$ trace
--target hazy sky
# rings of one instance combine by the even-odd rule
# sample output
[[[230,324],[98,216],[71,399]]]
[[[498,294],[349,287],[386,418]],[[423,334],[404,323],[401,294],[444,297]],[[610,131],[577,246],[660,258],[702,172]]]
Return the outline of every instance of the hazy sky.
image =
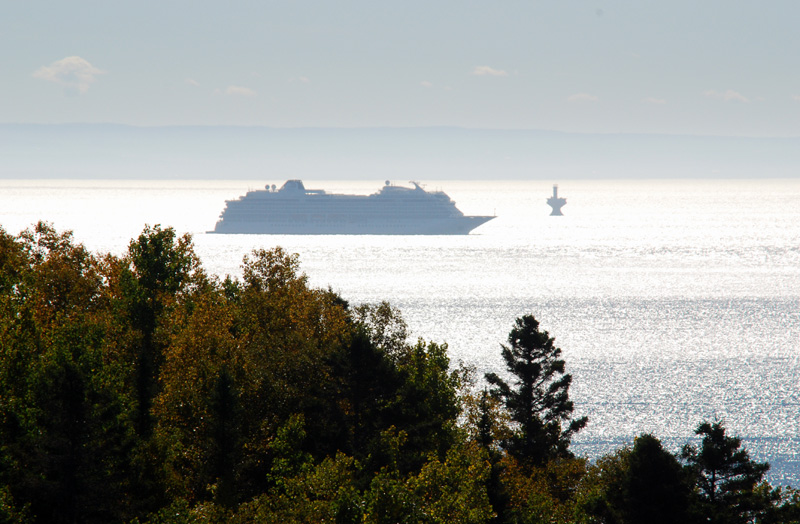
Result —
[[[800,136],[800,3],[796,0],[686,0],[656,1],[510,0],[298,1],[98,0],[0,0],[0,123],[112,122],[139,125],[257,125],[281,127],[448,126],[505,129],[547,129],[580,132],[676,133],[757,136]]]

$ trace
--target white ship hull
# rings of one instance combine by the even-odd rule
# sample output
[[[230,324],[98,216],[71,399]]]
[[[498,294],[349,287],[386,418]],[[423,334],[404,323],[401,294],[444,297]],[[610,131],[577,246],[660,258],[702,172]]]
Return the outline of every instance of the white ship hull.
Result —
[[[213,232],[225,234],[382,235],[449,235],[466,234],[495,217],[489,216],[464,216],[443,192],[426,192],[417,183],[413,189],[387,185],[378,193],[369,196],[328,194],[320,190],[306,190],[301,181],[293,180],[287,182],[279,191],[267,190],[252,191],[236,200],[228,201]]]
[[[294,217],[291,221],[250,221],[218,223],[213,233],[244,234],[275,234],[340,235],[451,235],[466,234],[494,217],[475,216],[467,217],[435,219],[402,219],[386,220],[355,218],[348,220],[338,220],[314,219],[302,215]]]

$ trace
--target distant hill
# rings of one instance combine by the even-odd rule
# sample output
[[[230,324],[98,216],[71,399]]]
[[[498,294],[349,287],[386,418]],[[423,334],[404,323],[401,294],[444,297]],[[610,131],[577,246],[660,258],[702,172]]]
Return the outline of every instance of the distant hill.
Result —
[[[397,180],[476,179],[693,178],[800,177],[800,138],[765,138],[566,133],[536,130],[497,130],[450,128],[286,128],[210,126],[140,127],[110,124],[72,124],[58,125],[0,124],[0,178],[233,179],[280,179],[284,178]]]

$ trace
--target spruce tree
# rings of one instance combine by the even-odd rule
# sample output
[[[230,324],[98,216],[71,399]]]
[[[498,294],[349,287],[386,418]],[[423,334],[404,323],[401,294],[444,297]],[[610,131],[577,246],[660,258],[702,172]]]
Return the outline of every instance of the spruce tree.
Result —
[[[736,437],[728,437],[722,421],[702,422],[694,433],[703,437],[699,448],[687,444],[683,449],[682,458],[687,462],[687,466],[694,476],[699,499],[696,509],[704,521],[716,524],[742,524],[751,522],[769,509],[776,502],[773,492],[757,490],[769,468],[769,463],[761,463],[753,461],[746,450],[741,448],[741,440]]]
[[[502,354],[509,372],[514,378],[511,385],[494,373],[486,373],[486,379],[492,387],[490,393],[502,400],[511,417],[518,425],[517,431],[504,444],[510,454],[527,466],[539,466],[554,458],[570,457],[569,446],[572,436],[587,424],[587,416],[572,420],[573,404],[569,399],[568,392],[572,377],[565,373],[565,361],[560,359],[561,349],[556,347],[548,332],[539,330],[539,323],[531,314],[517,319],[508,337],[509,346],[502,345]]]

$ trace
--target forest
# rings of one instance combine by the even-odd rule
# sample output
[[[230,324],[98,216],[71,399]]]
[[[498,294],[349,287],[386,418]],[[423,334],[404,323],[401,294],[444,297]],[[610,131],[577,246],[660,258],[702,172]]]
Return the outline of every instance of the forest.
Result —
[[[800,523],[800,494],[792,488],[772,486],[764,479],[770,465],[752,459],[738,437],[728,434],[723,420],[697,421],[696,438],[676,452],[665,449],[657,435],[644,434],[611,454],[589,460],[570,451],[571,439],[590,423],[568,398],[572,378],[555,340],[530,313],[522,315],[509,328],[508,340],[497,342],[507,369],[480,376],[470,367],[449,361],[447,344],[411,338],[400,312],[387,303],[352,305],[330,289],[314,289],[301,272],[299,257],[280,248],[252,250],[242,261],[241,276],[220,278],[205,272],[188,235],[179,236],[171,227],[147,226],[121,256],[92,252],[50,224],[41,222],[15,236],[0,228],[0,523],[242,524],[247,523],[690,523]]]

